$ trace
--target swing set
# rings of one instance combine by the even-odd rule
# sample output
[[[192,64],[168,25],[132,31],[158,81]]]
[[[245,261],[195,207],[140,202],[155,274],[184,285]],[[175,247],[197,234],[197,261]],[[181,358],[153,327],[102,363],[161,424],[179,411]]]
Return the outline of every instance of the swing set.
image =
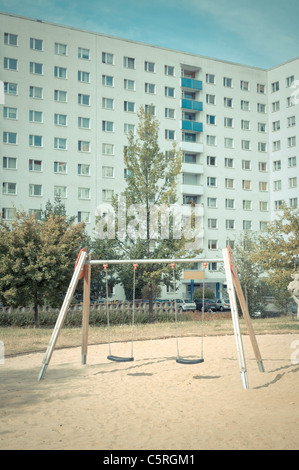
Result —
[[[170,265],[173,273],[174,294],[176,292],[175,283],[175,265],[181,263],[203,263],[204,270],[209,262],[224,263],[227,285],[231,308],[231,312],[242,384],[244,389],[249,389],[246,365],[243,345],[239,322],[236,295],[239,301],[260,373],[264,371],[264,367],[244,296],[242,290],[238,275],[237,268],[231,248],[228,246],[222,250],[223,259],[177,259],[173,260],[163,259],[121,260],[92,260],[86,249],[81,250],[76,261],[74,272],[60,311],[48,346],[46,351],[38,378],[38,382],[44,378],[54,350],[57,340],[79,280],[83,278],[83,307],[81,361],[84,366],[87,361],[88,335],[90,304],[90,289],[91,265],[102,265],[105,273],[106,291],[106,307],[109,349],[107,359],[116,362],[129,362],[134,361],[133,348],[134,338],[135,302],[136,270],[140,264],[160,263]],[[113,355],[111,351],[110,324],[108,293],[108,267],[115,264],[129,264],[133,266],[133,281],[132,324],[131,354],[126,357]],[[204,362],[203,352],[204,324],[204,300],[203,302],[202,315],[201,356],[197,358],[185,358],[180,356],[179,349],[178,319],[177,312],[177,303],[175,297],[175,313],[176,335],[177,353],[176,362],[180,364],[199,364]]]

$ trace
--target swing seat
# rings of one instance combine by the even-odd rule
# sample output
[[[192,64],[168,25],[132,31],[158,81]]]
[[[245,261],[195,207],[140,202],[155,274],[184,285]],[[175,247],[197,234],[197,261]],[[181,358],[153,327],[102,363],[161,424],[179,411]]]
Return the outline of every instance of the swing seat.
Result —
[[[108,355],[107,358],[108,359],[112,361],[119,362],[129,362],[134,361],[134,357],[121,357],[112,355]]]
[[[184,364],[196,364],[203,363],[204,361],[204,359],[200,358],[202,359],[191,359],[177,358],[176,361],[177,363]]]

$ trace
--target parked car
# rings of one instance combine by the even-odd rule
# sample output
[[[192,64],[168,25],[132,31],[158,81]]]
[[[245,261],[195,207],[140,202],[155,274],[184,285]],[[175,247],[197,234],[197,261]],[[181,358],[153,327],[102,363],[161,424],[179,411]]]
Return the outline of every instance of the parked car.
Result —
[[[216,302],[210,299],[203,299],[202,298],[196,300],[196,309],[200,311],[202,311],[203,301],[204,300],[204,311],[217,311],[217,306]]]
[[[185,299],[186,300],[178,299],[176,300],[177,304],[178,310],[187,311],[195,311],[196,309],[196,305],[194,301]]]
[[[222,311],[226,310],[230,310],[230,302],[228,300],[218,299],[216,300],[217,310]]]

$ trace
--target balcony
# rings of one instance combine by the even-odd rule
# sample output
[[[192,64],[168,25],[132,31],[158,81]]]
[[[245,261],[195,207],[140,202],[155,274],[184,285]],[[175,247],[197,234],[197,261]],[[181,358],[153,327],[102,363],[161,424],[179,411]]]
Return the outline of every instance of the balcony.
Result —
[[[187,163],[183,162],[182,165],[182,172],[184,173],[203,174],[203,165],[201,164],[191,163]]]
[[[198,153],[204,152],[203,151],[203,143],[191,142],[184,141],[180,143],[180,146],[183,152]]]
[[[182,120],[181,123],[181,129],[184,130],[196,132],[202,132],[203,130],[203,125],[202,123],[190,120]]]
[[[203,109],[203,103],[200,101],[193,100],[189,99],[182,99],[181,102],[181,108],[183,109],[187,109],[197,111],[202,111]]]
[[[202,81],[189,78],[181,78],[181,87],[196,90],[202,90]]]
[[[204,187],[201,185],[195,185],[185,184],[181,184],[180,190],[181,188],[181,193],[187,195],[192,196],[192,195],[196,196],[203,195],[204,193]]]

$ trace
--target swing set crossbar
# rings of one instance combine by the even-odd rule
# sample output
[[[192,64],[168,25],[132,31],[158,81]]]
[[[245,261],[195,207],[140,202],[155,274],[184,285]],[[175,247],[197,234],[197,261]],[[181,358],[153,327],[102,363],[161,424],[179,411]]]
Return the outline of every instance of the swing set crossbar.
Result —
[[[100,264],[100,265],[129,264],[148,264],[163,263],[167,264],[176,263],[196,263],[201,262],[199,263],[205,262],[210,263],[214,262],[218,263],[222,263],[224,262],[223,258],[207,259],[197,258],[185,259],[179,258],[181,259],[146,259],[124,260],[119,259],[103,260],[87,260],[85,264],[96,265]]]

